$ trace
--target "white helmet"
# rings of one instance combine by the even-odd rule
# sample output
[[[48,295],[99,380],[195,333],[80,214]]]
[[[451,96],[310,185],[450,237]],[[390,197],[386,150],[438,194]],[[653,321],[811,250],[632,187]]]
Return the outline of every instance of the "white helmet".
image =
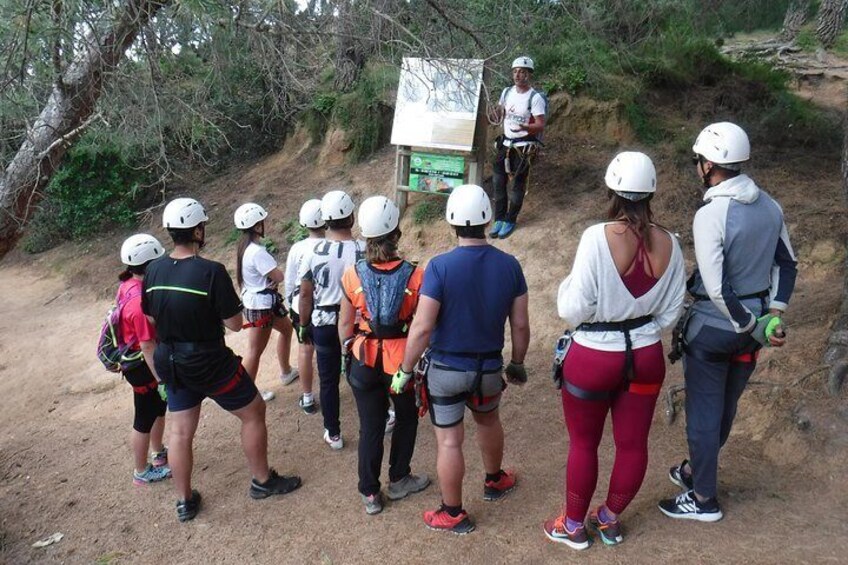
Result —
[[[243,230],[251,228],[261,221],[263,221],[268,215],[264,208],[257,204],[253,203],[247,203],[240,206],[236,211],[234,215],[234,223],[237,228]]]
[[[168,203],[165,208],[163,214],[163,227],[170,229],[184,229],[193,228],[203,222],[209,221],[203,207],[197,200],[190,198],[178,198]]]
[[[305,202],[300,209],[299,216],[299,224],[305,228],[314,229],[320,228],[326,224],[322,218],[321,209],[322,200],[318,199],[312,199]]]
[[[129,266],[135,266],[142,265],[152,260],[164,255],[165,251],[163,247],[157,239],[151,235],[140,233],[129,237],[122,244],[120,253],[122,263]]]
[[[703,129],[692,148],[694,153],[701,156],[705,159],[719,165],[741,163],[750,159],[750,144],[748,136],[742,128],[730,122],[721,122],[712,124]]]
[[[492,210],[490,201],[488,196],[482,187],[468,184],[459,186],[453,189],[448,199],[446,207],[446,219],[449,224],[455,226],[475,226],[488,224],[492,217]]]
[[[605,182],[608,187],[623,197],[634,201],[641,200],[656,191],[656,171],[654,165],[648,156],[640,152],[621,152],[613,159],[608,166],[605,177]]]
[[[513,61],[511,67],[512,69],[519,68],[526,68],[532,71],[534,70],[534,64],[533,60],[529,57],[525,56],[520,56]]]
[[[376,238],[390,233],[396,229],[399,223],[399,209],[393,202],[384,196],[375,196],[367,198],[360,206],[358,213],[358,221],[363,238]]]
[[[343,191],[339,190],[333,190],[324,195],[321,201],[321,216],[324,221],[339,220],[349,217],[353,212],[355,207],[351,197]]]

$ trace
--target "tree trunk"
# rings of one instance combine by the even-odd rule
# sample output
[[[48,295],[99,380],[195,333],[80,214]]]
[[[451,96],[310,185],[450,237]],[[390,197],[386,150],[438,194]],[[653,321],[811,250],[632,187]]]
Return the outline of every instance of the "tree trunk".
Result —
[[[365,56],[363,47],[360,41],[351,36],[356,35],[355,8],[350,0],[340,0],[338,7],[338,16],[335,21],[337,30],[336,45],[334,87],[337,91],[348,92],[357,80],[365,63]]]
[[[825,49],[830,48],[841,31],[843,26],[848,0],[823,0],[819,9],[816,33],[820,42]]]
[[[783,41],[790,42],[795,40],[801,28],[807,19],[810,4],[810,0],[791,0],[787,9],[784,19],[783,25],[780,36]]]
[[[839,314],[831,329],[824,355],[824,362],[830,366],[828,382],[830,394],[837,395],[840,391],[848,374],[848,260],[846,260],[842,301]],[[846,108],[843,119],[843,145],[841,169],[846,200],[848,204],[848,100],[846,100]]]
[[[41,197],[40,192],[47,184],[69,148],[91,122],[97,102],[102,93],[104,82],[120,63],[142,27],[170,0],[127,0],[109,31],[96,40],[89,37],[82,40],[83,44],[75,46],[76,58],[65,70],[55,83],[46,104],[28,132],[24,141],[0,178],[0,259],[14,246],[28,220],[33,206]]]

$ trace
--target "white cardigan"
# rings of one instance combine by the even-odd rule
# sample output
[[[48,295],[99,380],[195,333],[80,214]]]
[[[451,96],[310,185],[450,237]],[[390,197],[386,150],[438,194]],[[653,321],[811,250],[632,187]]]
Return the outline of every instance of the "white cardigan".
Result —
[[[662,330],[675,324],[682,311],[685,295],[685,265],[677,238],[672,233],[672,253],[668,267],[654,286],[645,294],[635,299],[623,282],[615,266],[606,238],[604,228],[607,223],[592,225],[583,233],[575,257],[571,273],[560,285],[557,299],[558,313],[573,329],[585,322],[605,322],[622,321],[649,315],[655,317],[652,322],[630,331],[633,349],[648,346],[660,341]],[[625,351],[625,339],[622,332],[585,332],[579,331],[574,333],[574,341],[584,346],[603,351]]]

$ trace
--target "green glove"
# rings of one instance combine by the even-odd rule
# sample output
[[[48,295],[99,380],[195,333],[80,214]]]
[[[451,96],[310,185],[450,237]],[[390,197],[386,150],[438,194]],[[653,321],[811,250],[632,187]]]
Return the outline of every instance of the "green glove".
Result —
[[[159,383],[157,387],[157,391],[160,397],[163,401],[167,401],[167,393],[166,388],[164,383]]]
[[[519,363],[512,361],[506,366],[505,373],[508,382],[512,384],[522,385],[526,383],[528,379],[527,373],[523,363]]]
[[[782,321],[780,317],[770,314],[766,314],[756,319],[756,323],[751,332],[751,336],[762,345],[767,347],[770,346],[769,338],[773,336],[777,327],[782,325]]]
[[[401,394],[413,376],[413,373],[405,371],[401,367],[394,375],[390,387],[390,391],[394,394]]]
[[[312,344],[312,327],[311,323],[306,325],[299,325],[297,329],[297,333],[300,344]]]

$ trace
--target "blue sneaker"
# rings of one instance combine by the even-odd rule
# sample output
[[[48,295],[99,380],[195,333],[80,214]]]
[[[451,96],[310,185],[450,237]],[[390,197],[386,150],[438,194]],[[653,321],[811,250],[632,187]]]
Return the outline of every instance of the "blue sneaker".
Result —
[[[504,239],[510,236],[516,228],[516,224],[512,222],[504,221],[498,235],[500,239]]]
[[[499,220],[494,222],[493,226],[489,233],[489,237],[490,237],[495,239],[499,237],[499,233],[503,226],[504,222]]]
[[[145,470],[141,473],[134,471],[133,474],[133,481],[136,486],[144,486],[152,483],[161,481],[171,477],[171,470],[167,465],[163,466],[155,467],[149,464]]]

